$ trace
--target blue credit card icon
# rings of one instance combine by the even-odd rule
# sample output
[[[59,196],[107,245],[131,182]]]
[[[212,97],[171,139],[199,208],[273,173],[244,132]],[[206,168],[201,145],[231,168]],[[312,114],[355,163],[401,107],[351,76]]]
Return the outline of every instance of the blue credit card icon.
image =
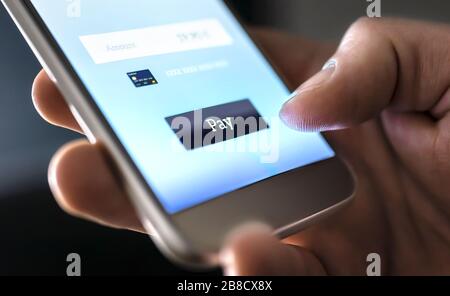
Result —
[[[128,76],[137,88],[150,85],[154,85],[158,84],[158,82],[150,70],[140,70],[142,71],[138,71],[127,73]]]

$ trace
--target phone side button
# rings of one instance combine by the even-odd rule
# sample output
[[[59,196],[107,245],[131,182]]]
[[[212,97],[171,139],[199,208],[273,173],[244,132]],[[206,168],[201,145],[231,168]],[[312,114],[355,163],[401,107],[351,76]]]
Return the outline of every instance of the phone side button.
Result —
[[[94,135],[91,131],[88,126],[85,122],[76,108],[72,105],[69,106],[69,107],[73,115],[77,122],[78,123],[85,134],[87,138],[91,144],[96,144],[97,140]]]

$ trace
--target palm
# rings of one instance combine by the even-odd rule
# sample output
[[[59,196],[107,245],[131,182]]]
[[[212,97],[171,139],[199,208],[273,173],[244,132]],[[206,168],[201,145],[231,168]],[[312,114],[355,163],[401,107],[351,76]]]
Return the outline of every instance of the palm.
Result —
[[[443,262],[450,262],[448,251],[450,247],[450,226],[447,213],[443,209],[448,209],[450,205],[450,186],[445,183],[450,167],[449,163],[432,157],[436,149],[440,149],[438,145],[423,148],[417,156],[417,164],[404,165],[401,145],[415,145],[408,138],[392,132],[391,122],[383,112],[378,118],[352,129],[327,133],[327,137],[342,158],[350,164],[358,180],[358,186],[355,200],[347,209],[309,229],[286,240],[287,243],[302,246],[311,251],[316,257],[312,264],[322,265],[314,270],[323,270],[330,274],[365,274],[366,259],[369,253],[379,253],[382,258],[383,274],[408,274],[414,271],[423,274],[442,274],[447,267]],[[303,40],[271,33],[256,32],[257,38],[292,86],[298,85],[315,73],[333,52],[333,47],[309,43]],[[286,54],[286,48],[293,48],[291,53]],[[431,135],[437,139],[440,135]],[[421,173],[415,173],[415,168]]]

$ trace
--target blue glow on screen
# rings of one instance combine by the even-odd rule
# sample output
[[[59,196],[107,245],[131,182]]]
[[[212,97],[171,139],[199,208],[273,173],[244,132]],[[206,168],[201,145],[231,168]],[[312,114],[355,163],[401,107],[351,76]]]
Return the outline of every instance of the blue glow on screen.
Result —
[[[289,91],[220,0],[107,0],[97,0],[81,1],[79,7],[70,7],[73,3],[63,0],[32,0],[33,4],[99,107],[160,201],[169,213],[173,214],[200,204],[224,194],[290,170],[333,157],[334,153],[320,134],[311,133],[299,133],[284,126],[278,118],[278,112],[289,95]],[[258,151],[238,152],[234,151],[212,152],[204,148],[186,151],[164,118],[191,111],[236,101],[249,99],[262,116],[268,119],[271,129],[232,140],[234,145],[278,131],[274,144],[276,152],[276,161],[262,161],[270,152]],[[199,20],[217,20],[233,40],[229,45],[127,59],[97,64],[79,37],[191,22]],[[138,88],[130,79],[129,73],[150,69],[152,75],[142,71],[144,79],[150,79],[150,84]],[[176,69],[197,67],[208,64],[207,70],[181,75],[172,75]],[[226,147],[230,141],[213,145],[217,148]]]

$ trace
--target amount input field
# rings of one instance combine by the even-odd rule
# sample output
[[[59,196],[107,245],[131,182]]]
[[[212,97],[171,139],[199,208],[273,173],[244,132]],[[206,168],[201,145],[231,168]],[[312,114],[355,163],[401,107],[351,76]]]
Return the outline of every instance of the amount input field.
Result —
[[[97,64],[102,64],[138,58],[161,55],[204,49],[228,46],[233,44],[233,40],[224,27],[217,19],[206,19],[202,20],[180,23],[123,31],[92,35],[79,36],[80,40],[93,60]]]

